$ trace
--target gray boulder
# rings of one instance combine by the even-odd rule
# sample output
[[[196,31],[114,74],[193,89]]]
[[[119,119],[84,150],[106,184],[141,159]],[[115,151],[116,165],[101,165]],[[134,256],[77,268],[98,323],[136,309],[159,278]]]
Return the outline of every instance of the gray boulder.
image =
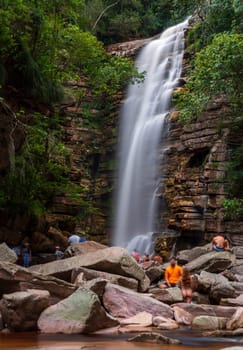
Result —
[[[10,249],[6,243],[2,243],[1,245],[0,243],[0,261],[14,263],[16,263],[17,259],[18,259],[17,254],[13,251],[15,250]]]
[[[67,334],[82,333],[91,333],[103,328],[107,328],[115,326],[119,323],[106,313],[104,309],[101,305],[98,296],[91,291],[83,288],[80,288],[72,294],[72,295],[60,302],[47,308],[40,316],[37,324],[42,333],[63,333]]]
[[[30,270],[17,265],[5,262],[0,261],[0,297],[6,293],[10,293],[18,291],[24,291],[28,289],[33,289],[48,290],[51,295],[51,302],[54,303],[59,301],[65,298],[73,293],[77,288],[77,287],[69,283],[51,276],[44,276],[40,274],[32,272]]]
[[[15,331],[28,331],[37,330],[37,321],[42,311],[48,307],[50,303],[50,295],[48,291],[36,290],[30,290],[22,292],[17,292],[9,294],[4,295],[0,303],[0,310],[2,314],[3,324],[7,326],[10,330]]]
[[[198,316],[193,319],[192,324],[192,329],[209,330],[221,330],[226,329],[227,318],[223,317],[209,316],[203,315],[205,316]]]
[[[181,289],[177,287],[173,287],[175,288],[168,288],[164,289],[158,288],[153,288],[149,290],[149,293],[157,300],[170,305],[175,303],[182,302],[183,300]]]
[[[136,279],[122,276],[101,271],[94,270],[82,267],[75,269],[72,271],[71,282],[75,284],[79,283],[76,281],[80,280],[81,276],[83,281],[88,281],[93,279],[100,278],[104,279],[110,282],[111,283],[120,285],[137,291],[138,289],[138,282]]]
[[[219,273],[233,266],[236,260],[235,255],[229,252],[210,252],[201,256],[200,256],[194,260],[185,265],[186,268],[192,273],[199,273],[203,270],[209,272],[215,273]]]
[[[138,281],[139,289],[142,292],[148,289],[150,282],[144,271],[129,254],[126,249],[118,247],[112,247],[110,248],[102,249],[95,252],[84,254],[70,258],[59,260],[45,264],[33,266],[28,269],[31,271],[38,272],[44,275],[52,275],[58,278],[63,279],[69,282],[71,281],[71,275],[73,270],[80,267],[84,267],[95,270],[102,271],[136,279]]]
[[[171,308],[167,305],[157,300],[146,294],[138,293],[126,288],[108,283],[106,286],[104,295],[103,296],[103,303],[106,309],[112,316],[122,318],[127,318],[135,315],[141,312],[147,312],[155,316],[162,316],[172,320],[173,316],[173,312]]]
[[[209,252],[210,250],[210,244],[207,244],[207,245],[200,247],[195,247],[191,249],[179,251],[177,255],[177,259],[179,264],[184,265],[197,258]]]
[[[212,286],[218,284],[228,284],[229,282],[227,278],[219,274],[212,273],[205,271],[201,271],[200,275],[198,276],[197,277],[197,291],[205,293],[209,292]]]
[[[224,284],[220,283],[216,284],[212,286],[209,295],[209,297],[212,304],[219,304],[221,299],[224,298],[235,297],[236,295],[235,289],[234,289],[232,285],[229,282]]]
[[[238,306],[243,307],[243,294],[241,294],[236,298],[222,298],[220,302],[220,305],[225,306]]]
[[[182,303],[178,303],[180,304],[176,304],[172,305],[172,309],[175,309],[175,307],[178,307],[191,314],[193,318],[197,316],[204,316],[202,315],[209,316],[213,316],[231,318],[237,309],[236,307],[231,307],[215,305],[201,305]]]

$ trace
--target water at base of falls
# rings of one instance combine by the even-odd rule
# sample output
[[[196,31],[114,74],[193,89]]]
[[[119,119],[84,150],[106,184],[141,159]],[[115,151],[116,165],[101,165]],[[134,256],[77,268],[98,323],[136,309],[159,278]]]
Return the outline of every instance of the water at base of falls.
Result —
[[[158,193],[162,180],[159,171],[163,151],[159,150],[159,146],[163,137],[166,124],[166,117],[170,109],[171,97],[181,75],[182,61],[184,50],[184,30],[187,26],[188,20],[164,31],[159,39],[151,41],[148,45],[144,47],[137,59],[136,64],[139,72],[146,72],[144,83],[129,86],[126,100],[121,112],[118,158],[119,167],[118,172],[118,178],[117,205],[113,241],[114,245],[127,247],[130,252],[135,249],[143,253],[151,253],[153,249],[152,239],[155,228],[155,220],[158,209]]]

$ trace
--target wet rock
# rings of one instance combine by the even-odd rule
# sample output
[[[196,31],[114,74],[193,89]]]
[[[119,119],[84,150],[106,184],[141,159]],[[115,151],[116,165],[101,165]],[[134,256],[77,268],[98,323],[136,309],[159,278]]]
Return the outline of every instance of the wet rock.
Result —
[[[241,328],[243,328],[243,307],[238,307],[238,308],[234,314],[231,318],[232,319],[228,320],[227,324],[226,326],[227,330],[233,330]]]
[[[144,327],[148,327],[153,325],[153,317],[151,313],[145,312],[141,312],[133,316],[120,321],[121,326],[126,325],[136,324]]]
[[[114,247],[102,249],[95,252],[84,254],[70,258],[64,259],[42,265],[33,266],[29,268],[31,271],[38,272],[45,275],[51,275],[67,281],[71,281],[71,274],[73,269],[81,267],[84,267],[92,269],[111,273],[133,278],[137,280],[139,284],[139,291],[145,291],[148,289],[150,282],[144,271],[135,261],[124,248]]]
[[[37,321],[42,311],[48,307],[50,303],[50,295],[48,291],[36,290],[28,290],[23,292],[17,292],[3,295],[3,297],[0,303],[0,308],[2,315],[3,319],[3,323],[6,324],[8,329],[15,331],[31,331],[37,329]]]
[[[175,310],[175,307],[178,307],[191,314],[193,318],[197,316],[204,316],[202,315],[209,316],[213,316],[231,318],[237,309],[236,307],[231,307],[215,305],[198,305],[194,304],[180,303],[181,304],[176,304],[172,305],[173,310]]]
[[[173,318],[173,312],[169,306],[163,303],[156,300],[148,295],[135,292],[126,288],[108,283],[106,286],[104,295],[103,296],[103,302],[105,307],[111,315],[115,317],[126,318],[133,316],[141,312],[145,311],[152,314],[154,316],[163,316],[170,319]]]
[[[18,258],[14,250],[10,249],[6,243],[2,243],[1,245],[0,243],[0,260],[4,262],[16,263],[14,262],[16,262]]]
[[[67,298],[55,305],[53,305],[46,309],[40,316],[38,323],[39,329],[44,333],[63,333],[67,334],[82,333],[89,333],[105,328],[116,326],[118,322],[106,313],[104,309],[101,305],[98,296],[91,291],[83,288],[80,288]]]
[[[71,282],[75,284],[77,284],[78,278],[79,280],[82,276],[82,280],[86,280],[87,281],[91,280],[95,278],[101,278],[106,280],[110,282],[111,283],[120,285],[137,291],[138,289],[138,281],[135,279],[113,274],[106,272],[89,269],[81,267],[72,271]]]
[[[191,325],[193,318],[192,314],[186,311],[178,306],[173,306],[174,316],[175,319],[178,324],[187,325]]]
[[[192,273],[199,273],[203,270],[209,272],[216,273],[220,273],[234,264],[236,260],[235,256],[231,253],[227,252],[210,252],[199,257],[185,265],[186,268]]]
[[[209,337],[235,337],[239,336],[238,337],[243,335],[243,328],[240,328],[232,331],[224,330],[220,330],[210,331],[202,333],[202,336]],[[240,350],[242,350],[241,348]]]
[[[198,316],[194,318],[192,322],[192,329],[209,330],[221,330],[226,328],[226,326],[227,318],[223,317],[207,316]]]
[[[147,333],[143,333],[136,336],[132,338],[128,339],[128,341],[137,342],[155,343],[157,344],[161,343],[166,344],[179,344],[181,343],[179,340],[171,338],[166,337],[159,333],[154,332],[151,332]]]
[[[174,288],[168,288],[164,289],[158,288],[153,288],[148,291],[153,295],[153,296],[155,299],[162,302],[170,305],[175,303],[182,302],[183,300],[181,289],[177,287],[172,287]]]
[[[179,264],[183,265],[188,263],[193,260],[209,252],[210,250],[210,244],[207,244],[207,245],[200,247],[195,247],[191,249],[179,251],[179,252],[177,255],[177,259]]]
[[[159,329],[166,330],[178,329],[179,327],[178,323],[176,321],[169,319],[166,318],[161,316],[157,316],[153,318],[153,325],[159,328]]]

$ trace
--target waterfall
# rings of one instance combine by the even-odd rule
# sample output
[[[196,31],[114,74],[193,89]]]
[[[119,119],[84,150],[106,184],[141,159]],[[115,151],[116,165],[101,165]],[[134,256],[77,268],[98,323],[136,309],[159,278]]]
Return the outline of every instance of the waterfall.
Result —
[[[154,223],[157,212],[157,197],[158,189],[161,184],[161,175],[159,169],[161,162],[161,154],[165,153],[158,150],[165,128],[165,121],[169,111],[173,90],[176,86],[181,73],[184,48],[184,30],[187,25],[188,20],[164,31],[159,39],[153,40],[146,46],[142,50],[136,61],[136,65],[139,72],[146,72],[144,82],[139,84],[131,84],[128,89],[127,97],[122,109],[121,114],[118,154],[118,183],[115,225],[113,236],[113,245],[124,246],[130,251],[136,249],[142,253],[151,253],[152,236],[154,229]]]

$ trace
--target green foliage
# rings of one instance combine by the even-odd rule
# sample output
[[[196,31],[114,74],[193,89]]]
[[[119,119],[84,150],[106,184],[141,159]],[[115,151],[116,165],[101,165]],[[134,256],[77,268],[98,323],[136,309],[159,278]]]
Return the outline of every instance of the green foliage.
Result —
[[[15,162],[15,170],[7,173],[1,184],[0,197],[0,205],[11,208],[18,212],[27,211],[31,214],[35,215],[39,215],[47,209],[53,196],[57,194],[67,194],[77,200],[80,195],[80,190],[77,185],[72,184],[68,178],[69,170],[68,171],[69,152],[66,148],[60,141],[60,131],[57,132],[58,118],[49,118],[43,115],[36,114],[31,117],[33,122],[31,126],[27,127],[27,133],[26,142],[21,151],[21,154],[16,157]]]
[[[242,220],[243,218],[243,199],[233,198],[234,199],[229,199],[225,198],[223,201],[224,215],[225,220]]]
[[[195,68],[186,86],[176,97],[178,106],[181,111],[180,115],[181,121],[189,121],[195,119],[204,110],[209,107],[213,100],[216,96],[223,95],[228,103],[231,109],[235,114],[235,120],[241,120],[240,111],[242,107],[243,57],[243,43],[241,34],[220,34],[215,36],[211,44],[197,54],[195,61]]]

